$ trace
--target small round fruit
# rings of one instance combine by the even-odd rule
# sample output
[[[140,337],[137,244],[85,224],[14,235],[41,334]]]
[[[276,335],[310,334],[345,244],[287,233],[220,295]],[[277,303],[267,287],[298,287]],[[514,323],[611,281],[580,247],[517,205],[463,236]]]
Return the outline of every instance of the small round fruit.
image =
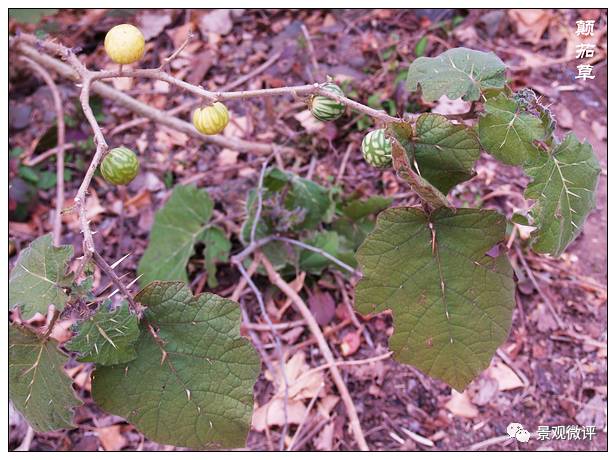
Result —
[[[101,174],[108,183],[115,185],[125,185],[131,182],[137,175],[139,171],[139,161],[136,154],[131,150],[123,146],[115,148],[108,152],[102,161],[100,167]]]
[[[224,130],[229,121],[229,113],[225,105],[220,102],[217,102],[212,105],[196,109],[193,115],[193,123],[196,129],[203,134],[210,135],[218,134]]]
[[[322,121],[332,121],[338,119],[343,115],[345,108],[344,104],[333,99],[318,95],[312,98],[309,105],[312,114],[318,119]],[[326,90],[341,96],[344,96],[344,92],[336,85],[332,83],[327,83],[321,87]]]
[[[369,164],[378,168],[384,168],[389,167],[392,163],[392,150],[391,141],[385,136],[385,129],[378,129],[370,132],[365,136],[362,142],[362,154],[364,158]]]
[[[119,64],[130,64],[140,60],[144,54],[145,42],[144,36],[138,28],[130,24],[122,24],[114,27],[108,31],[105,38],[104,47],[109,57],[115,62]]]

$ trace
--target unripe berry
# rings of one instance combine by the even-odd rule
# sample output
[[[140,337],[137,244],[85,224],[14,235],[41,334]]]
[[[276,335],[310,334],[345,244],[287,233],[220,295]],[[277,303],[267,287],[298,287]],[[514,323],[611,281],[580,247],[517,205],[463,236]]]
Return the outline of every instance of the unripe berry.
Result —
[[[203,134],[210,135],[218,134],[224,130],[229,121],[229,114],[225,105],[220,102],[217,102],[212,105],[196,109],[193,115],[193,123],[196,129]]]
[[[136,154],[131,150],[122,146],[113,149],[109,151],[102,161],[100,167],[101,174],[107,182],[113,185],[125,185],[131,182],[137,175],[139,171],[139,161]]]
[[[361,148],[364,159],[371,165],[378,168],[384,168],[389,167],[392,163],[392,148],[391,141],[385,136],[385,129],[378,129],[370,132],[363,139]]]
[[[316,118],[322,121],[332,121],[337,119],[342,116],[345,110],[345,105],[333,99],[323,96],[317,95],[310,100],[309,105],[311,112]],[[333,83],[327,83],[321,87],[326,90],[344,97],[344,93],[339,86]]]
[[[122,24],[114,27],[106,34],[104,45],[108,56],[115,62],[119,64],[130,64],[140,60],[144,54],[145,42],[144,36],[138,28],[129,24]]]

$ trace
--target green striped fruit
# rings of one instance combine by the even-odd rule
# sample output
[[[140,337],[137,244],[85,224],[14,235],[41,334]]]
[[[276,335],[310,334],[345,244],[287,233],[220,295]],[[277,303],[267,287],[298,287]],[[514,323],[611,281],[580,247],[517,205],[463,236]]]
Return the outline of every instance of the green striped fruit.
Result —
[[[309,105],[312,114],[318,119],[322,121],[332,121],[338,119],[344,112],[345,108],[344,104],[324,96],[317,95],[312,98]],[[326,90],[341,96],[344,96],[344,92],[336,85],[332,83],[327,83],[322,86],[322,89]]]
[[[122,146],[111,150],[104,158],[100,166],[100,170],[102,175],[107,182],[114,185],[125,185],[132,181],[137,175],[139,171],[139,161],[136,154],[131,150]]]
[[[391,141],[385,136],[385,129],[378,129],[370,132],[365,136],[362,142],[362,154],[365,160],[371,165],[378,168],[385,168],[390,166],[392,162],[392,150]]]
[[[217,102],[212,105],[196,109],[193,115],[193,123],[196,129],[203,134],[210,135],[218,134],[224,130],[229,121],[229,113],[225,105],[220,102]]]

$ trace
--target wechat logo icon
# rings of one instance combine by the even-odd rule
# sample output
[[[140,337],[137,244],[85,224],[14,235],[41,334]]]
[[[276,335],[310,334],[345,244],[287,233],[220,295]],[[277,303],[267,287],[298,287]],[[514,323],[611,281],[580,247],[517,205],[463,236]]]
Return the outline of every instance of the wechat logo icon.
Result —
[[[530,433],[519,423],[512,422],[508,425],[507,429],[507,433],[510,438],[516,438],[520,442],[528,442],[530,438]]]

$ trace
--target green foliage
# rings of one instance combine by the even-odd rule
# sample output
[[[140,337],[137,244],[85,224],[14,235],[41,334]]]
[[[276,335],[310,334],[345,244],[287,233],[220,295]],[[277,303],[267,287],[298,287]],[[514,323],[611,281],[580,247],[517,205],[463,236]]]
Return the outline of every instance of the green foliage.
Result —
[[[20,23],[32,24],[36,24],[40,22],[43,17],[56,15],[55,14],[60,10],[56,9],[28,8],[10,8],[9,11],[9,17]]]
[[[65,290],[72,285],[73,277],[66,274],[68,263],[73,254],[72,246],[53,247],[51,234],[47,234],[33,241],[30,246],[22,250],[9,277],[9,308],[20,307],[21,314],[24,319],[29,319],[37,313],[46,314],[49,306],[53,304],[57,310],[62,311],[68,298]]]
[[[587,216],[595,206],[595,196],[598,179],[601,169],[588,142],[581,143],[574,134],[570,133],[560,144],[554,146],[550,153],[535,152],[524,166],[524,170],[532,180],[525,192],[525,197],[536,201],[530,212],[531,223],[538,228],[531,235],[533,239],[532,246],[535,251],[541,253],[548,253],[554,256],[560,256],[567,247],[580,233]]]
[[[393,164],[400,178],[406,181],[421,198],[424,201],[434,208],[445,207],[452,207],[447,198],[443,193],[416,172],[416,169],[410,164],[408,152],[412,145],[409,141],[412,137],[412,127],[406,123],[390,124],[390,128],[394,135],[391,140],[392,144],[392,154]]]
[[[256,237],[260,238],[267,235],[283,231],[293,231],[314,230],[320,223],[330,221],[334,206],[331,191],[312,181],[276,168],[269,168],[264,177],[262,198],[263,202],[261,217],[257,226]],[[256,194],[253,189],[248,195],[246,207],[247,211],[247,217],[241,231],[242,242],[246,243],[250,241],[250,235],[256,211]]]
[[[442,115],[432,114],[422,114],[416,121],[414,137],[409,143],[413,147],[409,153],[416,163],[420,175],[446,195],[452,187],[471,178],[475,175],[473,168],[480,154],[480,145],[473,131],[464,125],[454,124]]]
[[[188,278],[186,268],[189,258],[193,255],[195,243],[202,241],[206,244],[205,252],[209,283],[213,287],[216,283],[215,270],[212,271],[216,260],[226,261],[231,243],[222,243],[222,232],[210,223],[214,205],[206,191],[197,189],[194,185],[183,186],[179,185],[174,188],[171,196],[167,203],[156,213],[153,227],[151,231],[149,244],[139,263],[138,272],[143,277],[139,280],[144,286],[155,280],[175,280],[187,282]]]
[[[521,103],[500,93],[497,97],[488,100],[485,104],[486,114],[480,118],[478,126],[479,137],[482,145],[488,153],[504,163],[512,165],[521,165],[532,156],[540,152],[535,142],[545,140],[548,134],[541,119],[537,116],[528,112]]]
[[[258,239],[271,235],[282,235],[293,238],[320,249],[351,266],[356,266],[354,252],[374,226],[374,215],[391,204],[391,199],[375,196],[364,199],[353,196],[343,199],[339,197],[336,190],[323,187],[314,182],[276,168],[270,168],[265,174],[263,184],[263,204],[260,218],[254,237]],[[275,268],[285,275],[295,273],[297,269],[318,275],[327,267],[339,268],[334,262],[312,251],[281,241],[273,241],[262,247],[263,251]],[[250,190],[245,207],[247,216],[241,231],[242,241],[248,245],[256,208],[256,190]],[[309,217],[310,225],[306,226],[306,217]]]
[[[505,254],[499,254],[509,224],[533,225],[532,249],[558,257],[579,234],[594,205],[600,167],[589,144],[569,133],[561,143],[555,136],[555,120],[530,89],[513,92],[505,84],[505,65],[496,55],[457,47],[434,58],[420,57],[410,64],[406,77],[411,92],[421,88],[425,100],[432,101],[444,96],[482,102],[486,110],[475,128],[452,122],[442,115],[423,113],[414,122],[393,123],[369,134],[361,152],[377,167],[392,165],[399,177],[408,183],[421,199],[421,207],[388,208],[393,200],[381,196],[362,197],[359,191],[343,198],[338,187],[328,187],[277,168],[267,169],[263,181],[261,213],[254,238],[274,237],[261,249],[283,276],[302,270],[317,276],[334,263],[320,253],[289,243],[289,238],[311,245],[363,272],[356,290],[356,306],[363,314],[392,310],[395,328],[389,344],[399,360],[445,382],[460,391],[488,365],[496,349],[507,337],[515,304],[512,268]],[[209,287],[217,287],[217,264],[228,261],[232,245],[223,230],[211,223],[214,204],[205,190],[178,184],[165,205],[156,213],[149,243],[137,270],[145,287],[134,299],[146,307],[138,317],[124,304],[112,312],[107,301],[93,315],[74,326],[75,335],[65,346],[81,362],[95,362],[91,394],[102,409],[125,418],[154,441],[197,449],[242,447],[249,429],[253,405],[252,389],[261,367],[257,353],[240,334],[239,304],[208,293],[192,297],[186,267],[196,250],[203,253]],[[13,324],[9,332],[9,396],[37,432],[71,427],[72,410],[78,403],[63,368],[67,360],[55,341]],[[86,266],[85,278],[78,286],[67,269],[74,250],[71,246],[53,247],[51,235],[44,235],[20,252],[9,278],[9,308],[19,307],[22,319],[47,313],[50,304],[62,311],[67,304],[95,304],[90,266]],[[509,222],[495,211],[454,207],[446,196],[455,186],[472,178],[481,147],[505,164],[520,165],[531,179],[524,196],[534,202],[527,215],[516,212]],[[53,171],[21,165],[11,187],[11,217],[26,215],[36,196],[36,187],[46,189],[56,185]],[[367,104],[395,115],[398,109],[424,110],[416,100],[400,103],[375,92]],[[327,98],[315,97],[310,108],[320,119],[335,119],[344,112],[345,106]],[[239,238],[249,244],[257,207],[257,191],[253,188],[246,198],[246,217]],[[424,55],[429,38],[423,36],[415,45],[415,55]],[[101,99],[91,100],[97,120],[103,119]],[[67,162],[82,167],[83,155],[69,156]],[[372,120],[359,116],[357,124],[367,129]],[[454,28],[457,18],[433,26]],[[389,46],[383,57],[391,60],[397,49]],[[164,175],[167,188],[173,185],[172,172]],[[76,146],[92,150],[92,138]],[[15,159],[24,152],[14,148],[9,155]],[[392,71],[400,68],[398,60],[387,64]],[[353,90],[345,83],[344,88],[352,98]],[[343,94],[338,87],[327,88]]]
[[[482,91],[489,88],[502,88],[505,83],[505,65],[495,54],[476,51],[465,48],[453,48],[434,58],[421,57],[412,62],[409,68],[407,83],[409,91],[417,91],[417,85],[421,85],[423,98],[428,101],[434,101],[445,95],[450,99],[461,98],[470,101],[479,100]]]
[[[251,419],[253,404],[253,386],[260,370],[259,356],[247,340],[240,336],[240,313],[238,304],[209,293],[194,297],[182,282],[154,282],[144,288],[136,297],[137,301],[147,306],[140,336],[136,346],[138,358],[127,364],[112,366],[98,366],[94,374],[92,391],[94,399],[100,407],[109,412],[124,417],[153,441],[198,449],[214,447],[230,448],[244,446]],[[154,338],[151,331],[157,331]]]
[[[74,328],[76,334],[66,346],[67,350],[79,353],[79,361],[86,362],[93,362],[103,365],[111,365],[133,361],[136,357],[135,344],[139,335],[138,319],[135,315],[131,314],[126,303],[124,303],[114,311],[109,311],[109,302],[101,305],[95,315],[77,324]]]
[[[411,364],[431,376],[439,378],[460,391],[488,365],[494,352],[507,337],[515,301],[511,267],[506,256],[489,257],[486,252],[504,238],[506,221],[503,216],[493,211],[471,209],[440,209],[429,215],[416,208],[390,208],[379,215],[376,230],[368,236],[356,255],[364,275],[356,288],[356,307],[364,314],[392,309],[394,318],[394,333],[389,343],[400,361]]]
[[[217,287],[218,283],[216,278],[217,266],[217,262],[228,262],[229,258],[229,253],[231,249],[231,243],[222,230],[217,227],[212,227],[205,230],[203,241],[205,244],[205,264],[208,275],[208,285],[213,288]]]
[[[423,36],[416,44],[415,49],[415,56],[420,57],[424,56],[425,52],[428,42],[428,38],[427,36]]]
[[[56,341],[39,337],[32,332],[20,326],[12,325],[9,328],[9,396],[18,411],[24,416],[35,431],[40,432],[46,432],[64,428],[72,428],[72,409],[81,403],[75,396],[71,386],[71,381],[63,369],[69,358],[58,350]]]

